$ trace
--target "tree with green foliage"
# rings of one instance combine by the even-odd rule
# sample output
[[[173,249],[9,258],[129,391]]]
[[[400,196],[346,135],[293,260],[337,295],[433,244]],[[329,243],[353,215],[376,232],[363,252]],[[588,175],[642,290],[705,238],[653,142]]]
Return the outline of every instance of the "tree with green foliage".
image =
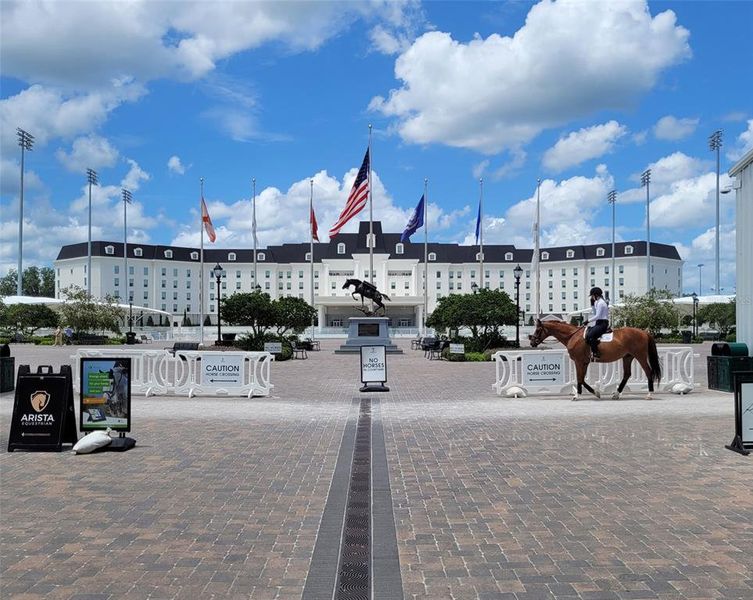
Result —
[[[724,337],[728,334],[731,327],[736,324],[736,303],[734,299],[733,301],[726,303],[714,303],[706,305],[700,308],[697,313],[697,320],[699,324],[707,323],[716,328]]]
[[[54,270],[49,267],[43,267],[31,266],[24,269],[23,273],[22,288],[23,295],[39,297],[54,297],[55,291],[55,283]],[[0,279],[0,296],[15,296],[17,292],[17,271],[11,268],[5,276]]]
[[[464,328],[470,329],[472,340],[495,339],[501,339],[500,328],[504,325],[514,325],[516,321],[516,306],[507,293],[501,290],[480,289],[478,293],[470,294],[453,294],[441,298],[433,312],[427,320],[427,325],[439,331]]]
[[[60,307],[63,323],[73,329],[76,335],[86,332],[109,331],[120,334],[120,323],[125,319],[126,311],[118,306],[115,298],[108,295],[104,300],[96,301],[87,291],[74,286],[62,290],[66,300]]]
[[[275,313],[275,321],[274,325],[277,331],[278,336],[284,336],[287,332],[291,331],[296,334],[299,334],[309,327],[317,315],[317,311],[304,300],[302,298],[287,296],[272,302]]]
[[[274,329],[280,338],[290,332],[299,333],[311,324],[312,319],[316,316],[316,310],[301,298],[285,297],[273,301],[268,294],[257,291],[249,293],[237,293],[221,300],[221,308],[222,320],[230,325],[249,326],[253,338],[264,336],[269,331]]]
[[[59,322],[59,315],[51,308],[43,304],[15,304],[10,306],[0,305],[0,329],[7,335],[15,331],[19,331],[26,336],[32,336],[39,328],[49,328],[56,327]]]
[[[622,300],[622,306],[613,308],[614,325],[620,327],[627,326],[646,330],[653,335],[657,335],[662,328],[675,328],[679,320],[679,313],[672,300],[671,294],[665,290],[652,290],[649,294],[639,296],[628,294]]]

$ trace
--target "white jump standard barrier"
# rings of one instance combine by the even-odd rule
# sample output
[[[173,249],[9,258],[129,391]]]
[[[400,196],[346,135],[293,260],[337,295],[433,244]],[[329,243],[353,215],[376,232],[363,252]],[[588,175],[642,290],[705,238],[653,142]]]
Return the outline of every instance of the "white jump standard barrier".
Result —
[[[81,357],[131,358],[131,393],[144,395],[227,396],[270,396],[273,386],[270,381],[272,354],[265,352],[176,351],[174,355],[167,350],[105,349],[80,349],[72,356],[74,375],[74,386],[78,386]]]
[[[496,380],[492,386],[498,394],[510,397],[524,397],[530,395],[557,395],[575,393],[576,379],[575,365],[565,349],[537,351],[502,351],[495,353]],[[684,394],[694,390],[694,353],[691,347],[657,347],[663,377],[655,391]],[[611,363],[592,362],[588,368],[586,380],[600,394],[610,393],[614,395],[623,376],[622,359]],[[633,361],[630,378],[624,391],[648,391],[647,377],[637,361]]]

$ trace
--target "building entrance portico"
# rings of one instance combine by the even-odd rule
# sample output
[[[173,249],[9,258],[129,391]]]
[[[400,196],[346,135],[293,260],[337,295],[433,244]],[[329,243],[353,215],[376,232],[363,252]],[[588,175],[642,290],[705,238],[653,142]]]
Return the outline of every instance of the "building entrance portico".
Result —
[[[350,296],[344,297],[327,297],[317,296],[314,301],[318,309],[319,321],[319,327],[347,327],[349,317],[363,317],[364,313],[356,308],[361,306],[359,302],[353,300]],[[385,301],[386,311],[385,315],[389,320],[389,327],[420,327],[422,323],[423,305],[423,298],[413,296],[391,297],[389,301]],[[366,299],[363,306],[370,308],[370,302]]]

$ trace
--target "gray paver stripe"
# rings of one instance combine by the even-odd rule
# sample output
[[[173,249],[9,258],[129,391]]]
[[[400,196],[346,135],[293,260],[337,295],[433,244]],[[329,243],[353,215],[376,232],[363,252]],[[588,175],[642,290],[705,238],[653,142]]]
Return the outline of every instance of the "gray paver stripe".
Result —
[[[342,534],[355,440],[358,400],[353,400],[344,430],[341,444],[330,488],[321,521],[302,597],[303,600],[320,600],[333,597],[337,578]]]
[[[380,402],[375,398],[372,403],[372,592],[374,600],[404,598],[400,568],[399,555],[389,479],[388,465],[385,445]]]

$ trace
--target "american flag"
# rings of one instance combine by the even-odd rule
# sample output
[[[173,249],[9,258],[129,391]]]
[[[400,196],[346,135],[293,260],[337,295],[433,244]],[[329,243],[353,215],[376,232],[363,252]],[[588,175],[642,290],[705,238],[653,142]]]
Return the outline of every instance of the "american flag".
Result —
[[[209,216],[205,202],[202,196],[201,201],[201,212],[202,222],[210,241],[213,242],[216,240],[216,234],[211,220]]]
[[[329,232],[330,239],[336,236],[345,224],[365,207],[368,196],[369,188],[369,173],[370,165],[369,150],[367,149],[363,162],[354,183],[345,206],[338,219]]]

